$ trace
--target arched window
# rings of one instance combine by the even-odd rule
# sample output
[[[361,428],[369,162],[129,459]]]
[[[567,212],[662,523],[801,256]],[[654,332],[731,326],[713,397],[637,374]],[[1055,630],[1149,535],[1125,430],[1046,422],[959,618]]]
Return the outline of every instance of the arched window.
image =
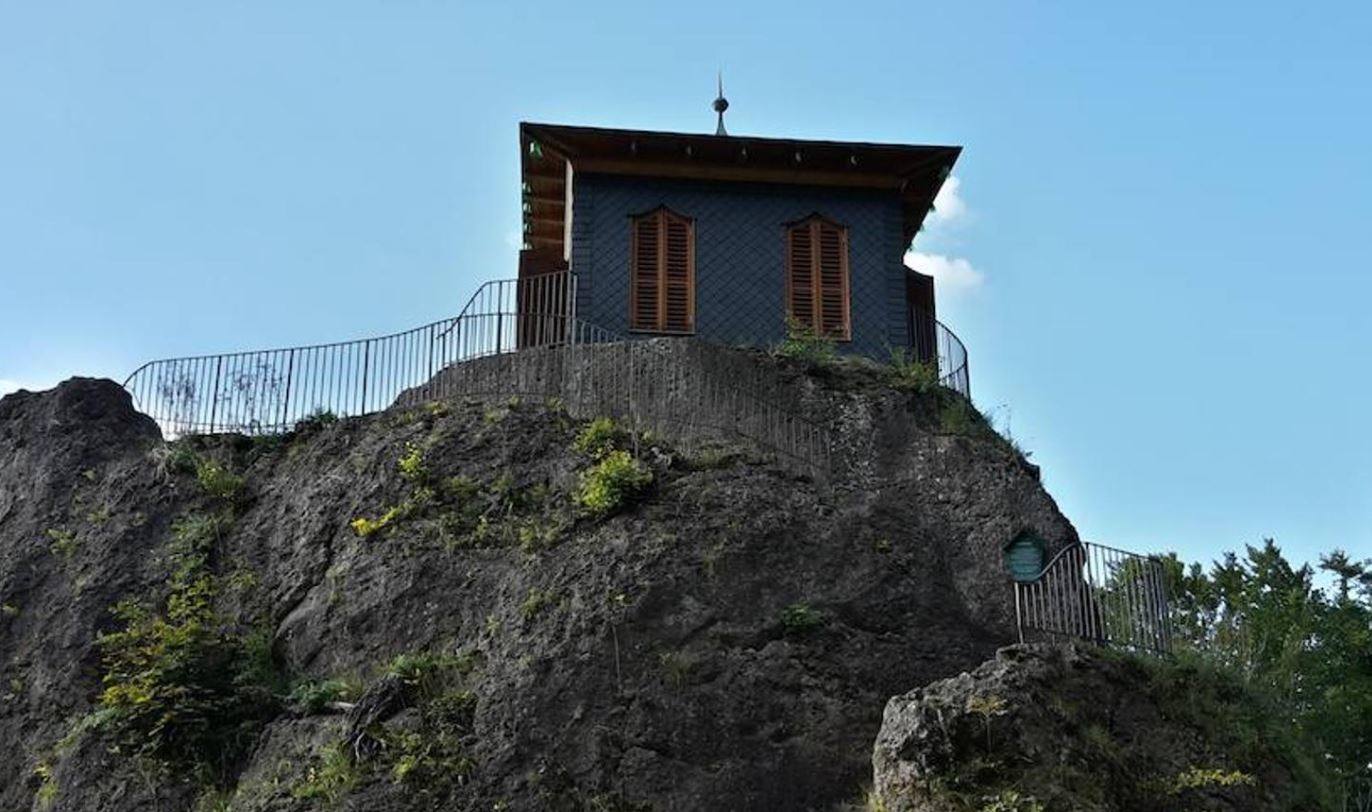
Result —
[[[655,210],[632,218],[630,306],[630,329],[638,331],[680,334],[694,333],[695,286],[694,221],[662,207]]]
[[[850,295],[847,228],[818,214],[786,226],[787,252],[787,307],[790,320],[800,326],[812,330],[816,335],[842,341],[851,340]]]

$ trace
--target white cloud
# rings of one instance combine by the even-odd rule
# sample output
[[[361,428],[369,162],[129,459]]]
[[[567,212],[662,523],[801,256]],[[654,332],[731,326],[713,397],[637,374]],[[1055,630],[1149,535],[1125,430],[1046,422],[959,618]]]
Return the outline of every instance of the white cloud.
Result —
[[[984,281],[984,274],[973,266],[967,259],[940,254],[911,251],[905,255],[905,265],[935,278],[935,290],[949,295],[953,295],[980,287]]]
[[[0,397],[26,387],[19,382],[7,379],[0,379]]]
[[[960,179],[950,175],[945,181],[936,196],[934,202],[934,210],[927,219],[927,228],[936,228],[950,224],[964,218],[968,212],[967,204],[960,194]]]
[[[942,294],[952,296],[978,288],[984,283],[985,275],[966,258],[934,250],[918,250],[912,248],[903,259],[907,266],[935,278],[935,289]],[[927,249],[930,243],[937,245],[955,241],[947,239],[950,231],[970,218],[971,212],[961,193],[961,182],[956,176],[949,176],[936,196],[933,210],[926,219],[924,229],[915,240]]]

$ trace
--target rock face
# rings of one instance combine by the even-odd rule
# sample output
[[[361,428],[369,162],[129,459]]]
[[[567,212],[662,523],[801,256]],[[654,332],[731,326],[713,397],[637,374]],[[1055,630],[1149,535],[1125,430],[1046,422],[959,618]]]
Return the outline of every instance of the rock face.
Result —
[[[1076,536],[1021,457],[980,423],[949,429],[939,421],[948,393],[910,393],[783,369],[814,410],[830,409],[852,448],[873,458],[862,482],[820,484],[772,465],[744,446],[681,454],[662,442],[620,439],[654,474],[646,493],[601,517],[574,503],[592,460],[573,445],[583,426],[551,403],[451,401],[334,422],[322,420],[280,439],[189,438],[168,444],[112,382],[73,380],[45,393],[10,395],[0,403],[0,738],[10,746],[0,765],[0,808],[73,810],[190,809],[199,800],[226,809],[827,809],[860,796],[884,700],[901,690],[971,668],[1013,637],[1013,603],[999,548],[1025,528],[1063,544]],[[214,580],[214,611],[236,635],[263,634],[278,699],[261,707],[263,721],[242,727],[245,750],[200,776],[110,751],[114,736],[95,716],[106,668],[96,636],[124,628],[111,607],[132,598],[160,612],[174,586],[175,546],[191,519],[220,516],[202,565]],[[300,699],[301,690],[330,680],[356,687],[317,703]]]
[[[973,670],[890,699],[873,753],[875,795],[887,812],[943,812],[990,809],[1006,812],[1059,809],[1140,812],[1183,810],[1313,810],[1338,808],[1313,767],[1311,747],[1295,740],[1257,700],[1233,680],[1196,666],[1132,658],[1079,646],[1037,645],[1002,648],[993,660]]]

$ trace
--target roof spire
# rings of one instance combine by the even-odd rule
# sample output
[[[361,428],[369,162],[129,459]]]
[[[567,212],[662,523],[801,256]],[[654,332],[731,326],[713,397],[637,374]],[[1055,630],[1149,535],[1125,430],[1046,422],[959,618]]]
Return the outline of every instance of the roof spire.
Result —
[[[724,96],[722,86],[722,70],[717,74],[718,88],[718,94],[712,105],[713,109],[718,113],[718,120],[716,134],[718,136],[727,136],[724,124],[724,114],[730,104]]]

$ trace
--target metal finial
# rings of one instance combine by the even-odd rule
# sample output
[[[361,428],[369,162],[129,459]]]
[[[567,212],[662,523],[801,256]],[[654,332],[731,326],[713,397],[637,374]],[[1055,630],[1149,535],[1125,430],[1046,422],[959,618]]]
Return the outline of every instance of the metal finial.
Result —
[[[712,105],[718,116],[716,136],[727,136],[724,124],[724,113],[728,108],[729,104],[723,93],[722,84],[722,71],[717,75],[718,87],[718,94]]]

